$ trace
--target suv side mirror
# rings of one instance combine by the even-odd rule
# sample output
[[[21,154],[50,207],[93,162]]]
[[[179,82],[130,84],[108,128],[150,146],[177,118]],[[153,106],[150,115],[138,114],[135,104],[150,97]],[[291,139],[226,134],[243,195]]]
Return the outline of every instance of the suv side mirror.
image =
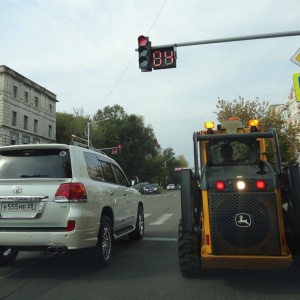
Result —
[[[139,183],[139,180],[137,176],[134,176],[130,178],[129,183],[130,181],[130,186],[131,186],[135,185]]]

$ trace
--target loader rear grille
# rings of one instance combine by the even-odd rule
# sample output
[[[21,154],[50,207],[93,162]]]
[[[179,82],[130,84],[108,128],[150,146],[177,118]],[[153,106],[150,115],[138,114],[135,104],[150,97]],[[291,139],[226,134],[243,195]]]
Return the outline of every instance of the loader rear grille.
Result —
[[[276,255],[280,255],[281,251],[278,226],[278,222],[276,200],[274,193],[248,193],[238,194],[230,193],[226,194],[214,193],[209,194],[209,203],[211,230],[212,250],[214,254],[221,254]]]

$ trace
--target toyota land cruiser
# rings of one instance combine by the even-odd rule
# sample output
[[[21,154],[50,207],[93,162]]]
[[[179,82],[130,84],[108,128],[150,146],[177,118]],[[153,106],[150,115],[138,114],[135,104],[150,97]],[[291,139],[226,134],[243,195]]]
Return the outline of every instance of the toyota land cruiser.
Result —
[[[5,264],[13,262],[17,256],[19,251],[30,251],[45,250],[52,254],[63,253],[68,250],[95,247],[99,254],[99,263],[104,266],[110,264],[112,240],[128,234],[130,239],[142,239],[144,234],[144,219],[143,204],[140,193],[130,186],[138,182],[135,181],[129,182],[118,163],[100,151],[76,143],[71,145],[61,144],[33,144],[4,146],[0,148],[0,264]]]

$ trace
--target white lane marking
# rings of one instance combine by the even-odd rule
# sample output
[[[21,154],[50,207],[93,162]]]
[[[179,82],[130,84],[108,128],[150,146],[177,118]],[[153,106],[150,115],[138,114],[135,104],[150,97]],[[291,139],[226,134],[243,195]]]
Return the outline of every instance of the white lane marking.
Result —
[[[154,238],[156,237],[150,238],[151,237],[147,238],[144,237],[143,240],[150,241],[169,241],[176,242],[179,240],[176,238],[158,238],[160,237]]]
[[[162,216],[157,219],[153,222],[149,223],[149,225],[160,225],[164,223],[165,223],[166,220],[170,218],[173,214],[163,214]]]
[[[144,214],[144,218],[146,218],[152,214]]]

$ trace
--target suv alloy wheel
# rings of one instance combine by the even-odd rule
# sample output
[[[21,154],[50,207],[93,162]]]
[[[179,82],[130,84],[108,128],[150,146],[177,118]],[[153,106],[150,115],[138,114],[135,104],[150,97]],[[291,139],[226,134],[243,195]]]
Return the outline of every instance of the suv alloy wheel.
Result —
[[[112,238],[112,224],[111,220],[108,216],[104,215],[101,218],[100,230],[99,232],[98,243],[99,247],[97,247],[100,255],[100,264],[105,267],[109,265],[111,261]]]

